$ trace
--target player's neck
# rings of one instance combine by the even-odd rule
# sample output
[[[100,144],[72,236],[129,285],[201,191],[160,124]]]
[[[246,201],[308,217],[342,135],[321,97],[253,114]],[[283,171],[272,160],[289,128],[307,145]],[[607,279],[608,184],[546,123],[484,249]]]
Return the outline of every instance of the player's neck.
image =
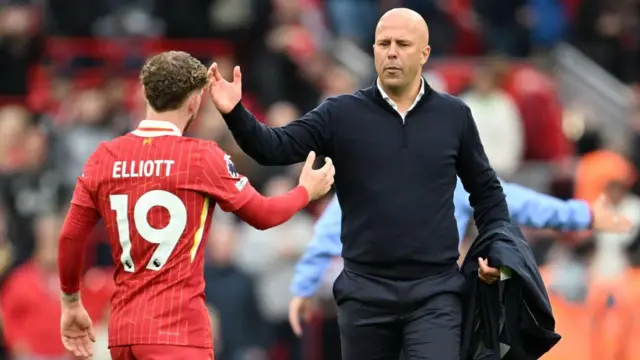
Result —
[[[146,115],[146,120],[149,120],[167,122],[173,124],[182,132],[185,128],[189,118],[183,111],[179,110],[172,111],[158,112],[148,109]]]

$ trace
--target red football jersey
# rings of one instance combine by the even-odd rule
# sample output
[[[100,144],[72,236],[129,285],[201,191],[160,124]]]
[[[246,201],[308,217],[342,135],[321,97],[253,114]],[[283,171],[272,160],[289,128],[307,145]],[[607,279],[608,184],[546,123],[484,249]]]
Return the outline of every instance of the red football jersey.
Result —
[[[114,277],[116,288],[112,301],[109,329],[109,346],[143,344],[165,344],[201,347],[212,347],[210,320],[204,297],[204,261],[202,241],[207,238],[215,204],[227,211],[236,211],[256,193],[246,178],[237,173],[231,160],[214,142],[184,137],[174,124],[154,121],[143,121],[135,131],[100,145],[88,160],[83,174],[78,180],[72,203],[82,206],[95,208],[102,217],[107,229],[116,266]]]

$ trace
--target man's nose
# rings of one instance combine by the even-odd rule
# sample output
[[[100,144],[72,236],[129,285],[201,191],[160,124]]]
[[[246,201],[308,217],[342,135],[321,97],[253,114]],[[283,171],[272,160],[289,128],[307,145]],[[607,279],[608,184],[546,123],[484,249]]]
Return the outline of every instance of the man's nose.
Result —
[[[388,60],[389,59],[396,59],[397,57],[397,47],[394,45],[396,44],[391,44],[387,53]]]

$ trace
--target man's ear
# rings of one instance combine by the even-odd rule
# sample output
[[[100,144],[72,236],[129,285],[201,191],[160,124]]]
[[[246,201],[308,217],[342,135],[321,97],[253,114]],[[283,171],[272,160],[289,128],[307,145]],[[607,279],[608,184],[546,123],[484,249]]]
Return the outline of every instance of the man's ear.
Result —
[[[427,45],[427,46],[423,48],[421,54],[422,56],[421,61],[421,65],[425,65],[427,62],[429,58],[431,50],[431,47]]]

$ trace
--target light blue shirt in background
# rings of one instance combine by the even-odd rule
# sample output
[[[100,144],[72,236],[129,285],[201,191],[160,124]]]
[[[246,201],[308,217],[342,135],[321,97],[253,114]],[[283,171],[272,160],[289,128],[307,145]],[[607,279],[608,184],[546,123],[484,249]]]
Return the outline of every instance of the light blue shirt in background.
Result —
[[[588,229],[591,224],[591,214],[589,206],[585,202],[577,200],[564,201],[516,184],[502,182],[504,192],[511,217],[515,223],[525,226],[537,228],[549,228],[566,231],[571,231]],[[291,286],[292,293],[297,296],[313,296],[320,284],[321,279],[333,258],[341,255],[342,250],[341,235],[341,208],[335,195],[315,225],[314,235],[305,252],[296,265],[294,277]],[[460,240],[462,240],[473,214],[473,209],[469,202],[469,195],[464,189],[459,178],[454,193],[454,215],[456,219]]]

